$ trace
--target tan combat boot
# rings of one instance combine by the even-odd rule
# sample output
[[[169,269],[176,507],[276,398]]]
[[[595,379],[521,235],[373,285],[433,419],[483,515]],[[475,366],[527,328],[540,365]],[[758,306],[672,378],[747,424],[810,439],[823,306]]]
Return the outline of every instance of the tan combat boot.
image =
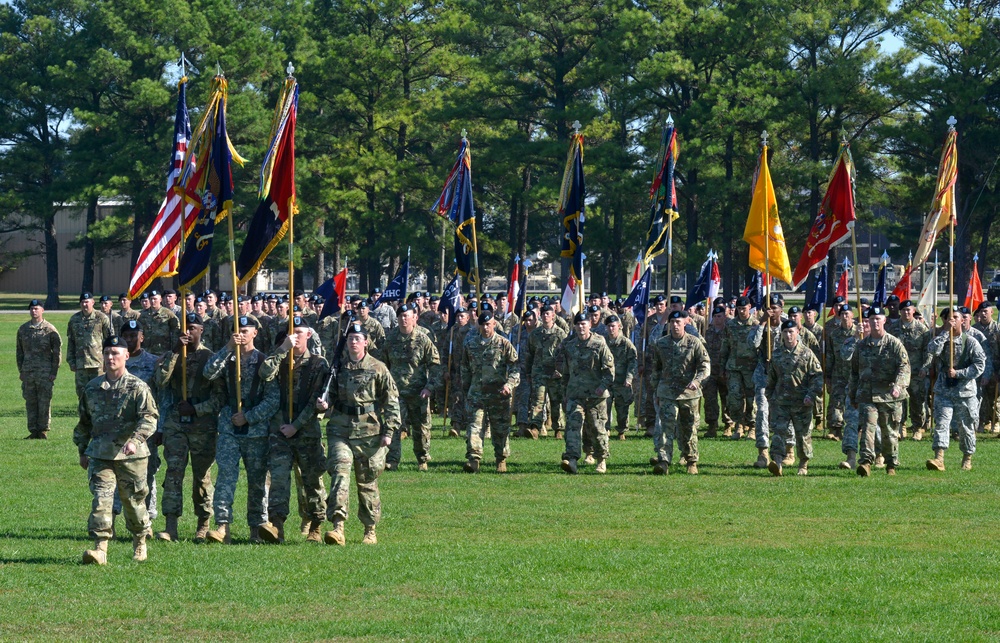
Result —
[[[786,444],[786,451],[785,456],[782,461],[782,466],[792,466],[795,462],[795,455],[794,446]]]
[[[912,437],[913,441],[921,441],[924,436],[924,429],[921,427],[916,428]]]
[[[726,425],[726,426],[722,434],[722,437],[727,438],[732,438],[733,434],[733,426],[731,425]]]
[[[755,426],[747,426],[745,434],[747,439],[752,441],[756,441],[756,430]]]
[[[561,461],[561,466],[562,470],[570,474],[577,474],[578,472],[577,459],[565,459]]]
[[[926,460],[926,469],[934,471],[945,471],[944,454],[944,449],[935,449],[935,458]]]
[[[607,465],[605,459],[601,459],[596,462],[595,472],[599,474],[604,474],[607,470]]]
[[[876,459],[874,467],[877,468],[885,468],[885,460],[883,454],[877,454]]]
[[[584,464],[589,465],[593,465],[595,462],[594,456],[591,454],[587,454],[585,458],[584,459]]]
[[[323,537],[323,541],[328,545],[336,545],[345,546],[344,526],[343,520],[337,519],[333,521],[333,530],[327,531]]]
[[[804,459],[800,462],[797,474],[799,476],[808,476],[808,459]]]
[[[773,476],[778,477],[782,477],[783,471],[781,462],[775,460],[771,460],[767,465],[767,469],[771,472]]]
[[[94,543],[94,549],[84,551],[82,560],[83,564],[107,565],[107,539],[97,538]]]
[[[451,428],[449,431],[449,437],[453,437],[455,438],[460,437],[459,431],[455,428]]]
[[[377,544],[377,540],[375,526],[366,526],[365,529],[362,541],[362,544],[369,545],[373,545]]]
[[[300,523],[300,535],[304,536],[308,535],[311,523],[311,519],[307,517],[302,517]]]
[[[284,541],[284,534],[283,527],[285,518],[275,517],[273,521],[262,524],[258,528],[258,535],[264,543],[273,544],[282,544]]]
[[[507,473],[507,468],[506,462],[504,459],[496,460],[496,473]]]
[[[871,468],[870,464],[865,463],[858,465],[857,470],[857,475],[861,477],[868,477],[871,472]]]
[[[539,430],[538,428],[539,436],[542,437],[547,437],[548,435],[548,429],[544,426],[542,426]]]
[[[907,439],[908,435],[908,431],[905,427],[901,427],[900,432],[900,439],[903,440]]]
[[[697,463],[689,461],[686,468],[687,474],[692,475],[698,475],[698,470]]]
[[[758,457],[756,461],[753,466],[754,468],[761,469],[768,468],[769,462],[770,462],[769,455],[766,448],[758,448]]]
[[[146,532],[133,536],[133,560],[139,562],[145,561],[147,559]]]
[[[210,526],[210,519],[206,517],[204,518],[199,518],[198,521],[194,538],[194,543],[204,543],[206,539]]]
[[[231,544],[231,530],[229,524],[219,524],[216,529],[208,531],[206,537],[208,543]]]
[[[555,440],[559,440],[563,439],[563,431],[557,429],[554,433],[554,436],[553,436]]]
[[[961,465],[961,470],[968,471],[972,469],[972,454],[964,454]]]
[[[177,528],[178,517],[174,515],[166,515],[166,525],[165,530],[157,533],[155,537],[159,540],[170,542],[176,542],[179,540]]]
[[[428,471],[429,468],[427,462],[420,462],[418,465],[417,470],[420,472],[424,472]]]
[[[838,465],[840,469],[852,470],[856,468],[857,464],[856,461],[857,455],[857,451],[849,450],[846,455],[846,460],[842,462]]]
[[[625,441],[626,439],[626,431],[619,431],[618,436],[618,440],[621,441]]]
[[[524,437],[529,437],[533,440],[538,440],[540,436],[539,430],[533,427],[529,427],[526,431],[526,436]]]
[[[306,537],[307,542],[321,543],[323,541],[321,529],[322,524],[322,520],[311,520]]]

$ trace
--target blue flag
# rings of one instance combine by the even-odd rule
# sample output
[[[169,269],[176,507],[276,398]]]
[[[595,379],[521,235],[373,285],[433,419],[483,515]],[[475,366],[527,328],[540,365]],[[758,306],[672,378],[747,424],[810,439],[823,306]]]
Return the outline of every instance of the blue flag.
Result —
[[[693,287],[688,296],[686,308],[689,308],[700,302],[703,302],[710,297],[710,289],[712,276],[713,260],[711,257],[704,262],[697,279]]]
[[[814,273],[814,281],[812,297],[810,301],[810,305],[815,306],[818,311],[825,305],[827,298],[827,266],[825,263],[818,272]]]
[[[461,296],[459,284],[459,274],[456,274],[446,287],[438,304],[438,312],[447,310],[449,314],[448,328],[450,329],[456,322],[456,317],[455,312],[460,306],[461,300]]]
[[[475,254],[474,242],[476,219],[473,200],[471,169],[471,157],[468,140],[463,137],[457,159],[447,178],[443,191],[431,209],[440,216],[446,217],[456,225],[454,243],[455,259],[458,271],[471,283],[475,283],[478,278],[478,263]]]
[[[873,299],[873,305],[883,307],[887,298],[886,289],[887,256],[883,253],[882,261],[878,270],[877,279]]]
[[[583,136],[578,133],[573,135],[560,195],[559,211],[565,231],[563,235],[561,250],[561,257],[571,259],[571,274],[580,283],[583,279],[583,239],[585,216],[585,204],[586,196],[583,167]]]
[[[409,260],[406,260],[391,282],[387,285],[379,299],[378,303],[397,301],[404,301],[407,295],[409,268]]]
[[[749,298],[752,306],[758,310],[763,310],[764,290],[762,273],[757,270],[751,270],[747,287],[744,291],[744,295]]]
[[[623,303],[623,307],[631,306],[636,320],[636,328],[641,328],[646,318],[649,300],[650,281],[652,270],[652,265],[646,269],[641,278],[636,283],[629,295]]]

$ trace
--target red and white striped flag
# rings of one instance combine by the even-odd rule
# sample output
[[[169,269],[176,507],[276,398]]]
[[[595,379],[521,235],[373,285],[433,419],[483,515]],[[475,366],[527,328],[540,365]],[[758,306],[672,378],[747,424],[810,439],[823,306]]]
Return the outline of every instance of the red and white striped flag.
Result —
[[[641,251],[637,258],[636,263],[631,280],[629,288],[630,288],[630,292],[634,288],[636,283],[641,279],[645,270],[644,264]]]
[[[518,254],[515,258],[509,284],[507,302],[505,314],[509,315],[510,313],[514,312],[520,293],[519,275],[520,269],[520,258]]]
[[[166,194],[133,270],[129,288],[129,298],[135,298],[145,290],[155,278],[176,274],[184,237],[193,228],[201,208],[191,199],[186,199],[182,190],[177,188],[191,135],[191,130],[186,101],[186,88],[187,80],[185,76],[180,82],[176,117],[173,158],[167,179]],[[189,159],[190,167],[194,169],[196,160],[192,154]]]

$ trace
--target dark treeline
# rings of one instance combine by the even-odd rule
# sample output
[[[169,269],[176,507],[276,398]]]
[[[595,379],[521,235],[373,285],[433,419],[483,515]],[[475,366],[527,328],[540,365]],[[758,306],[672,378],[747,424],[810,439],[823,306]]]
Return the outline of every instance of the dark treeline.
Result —
[[[677,271],[695,271],[710,247],[719,251],[727,291],[743,279],[747,246],[741,240],[761,131],[767,128],[783,226],[794,264],[818,207],[842,134],[850,140],[858,171],[859,217],[903,247],[904,263],[931,200],[937,163],[950,114],[959,120],[957,283],[965,283],[975,253],[992,266],[1000,249],[989,238],[999,202],[994,168],[1000,144],[997,77],[1000,66],[1000,14],[997,1],[778,0],[601,0],[457,0],[423,1],[293,0],[278,2],[219,0],[16,0],[0,8],[0,232],[29,229],[40,233],[48,260],[50,301],[57,289],[54,214],[65,203],[84,204],[91,225],[79,242],[86,250],[82,287],[92,288],[94,261],[113,253],[136,256],[163,196],[181,51],[191,60],[189,106],[196,121],[218,65],[230,81],[229,132],[248,167],[233,169],[238,188],[235,220],[244,230],[256,204],[257,174],[274,104],[289,59],[302,87],[297,148],[300,216],[295,223],[301,270],[322,279],[348,259],[359,272],[362,291],[395,269],[411,246],[414,266],[437,282],[442,234],[453,234],[429,209],[455,156],[463,128],[471,141],[482,269],[504,274],[515,253],[558,252],[561,229],[555,209],[573,121],[583,123],[589,197],[586,252],[595,290],[623,291],[648,220],[648,193],[663,123],[671,113],[679,128],[679,204],[674,263]],[[118,197],[130,205],[97,222],[97,197]],[[2,270],[18,260],[0,250]],[[228,259],[222,243],[216,245],[216,261]]]

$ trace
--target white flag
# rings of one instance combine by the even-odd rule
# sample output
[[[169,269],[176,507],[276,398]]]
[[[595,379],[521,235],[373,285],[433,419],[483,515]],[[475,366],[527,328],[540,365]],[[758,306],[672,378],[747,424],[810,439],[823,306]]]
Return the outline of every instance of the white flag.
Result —
[[[572,275],[570,275],[563,294],[561,302],[563,309],[571,313],[575,313],[579,307],[576,295],[576,281]]]
[[[929,276],[928,276],[923,285],[917,305],[917,308],[923,316],[926,323],[932,328],[935,323],[935,318],[936,314],[935,307],[935,297],[937,289],[937,266]]]

